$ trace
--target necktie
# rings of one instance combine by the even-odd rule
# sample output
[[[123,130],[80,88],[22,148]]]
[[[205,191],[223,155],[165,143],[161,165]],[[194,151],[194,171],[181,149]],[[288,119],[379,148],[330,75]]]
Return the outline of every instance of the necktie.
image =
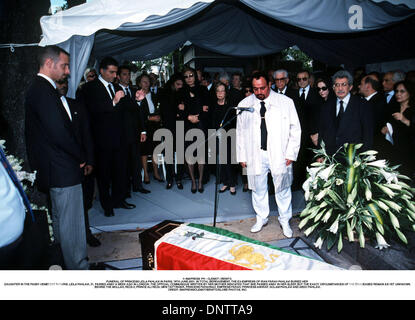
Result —
[[[281,91],[279,91],[279,94],[283,94],[283,92]]]
[[[131,97],[130,88],[129,90],[128,86],[125,90],[126,90],[126,94],[130,99]]]
[[[338,130],[339,125],[344,113],[344,109],[343,102],[344,101],[340,100],[340,106],[338,114],[336,120],[336,127]]]
[[[265,102],[263,101],[260,102],[261,106],[260,112],[261,118],[261,149],[263,150],[267,150],[267,131],[265,119],[265,115],[266,111]]]
[[[115,94],[112,88],[111,84],[108,84],[108,88],[112,99],[114,99],[115,95]]]
[[[0,148],[0,161],[8,173],[11,179],[15,185],[19,192],[22,198],[24,203],[27,210],[31,215],[32,216],[32,220],[35,221],[35,219],[31,208],[30,201],[29,201],[25,192],[21,184],[11,166],[6,157],[6,156],[1,147]]]
[[[303,87],[302,92],[300,97],[302,101],[305,101],[305,87],[304,89]]]

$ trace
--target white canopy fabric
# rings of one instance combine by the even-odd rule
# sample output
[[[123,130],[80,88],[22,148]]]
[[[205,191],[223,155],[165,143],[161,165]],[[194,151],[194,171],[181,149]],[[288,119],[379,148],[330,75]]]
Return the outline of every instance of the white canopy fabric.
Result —
[[[387,27],[392,38],[396,38],[396,24],[415,15],[415,1],[407,0],[263,0],[207,0],[203,1],[185,0],[162,0],[140,1],[118,0],[92,0],[87,3],[53,15],[40,18],[43,35],[40,46],[56,44],[68,51],[71,55],[71,76],[68,95],[72,97],[86,67],[92,48],[97,58],[107,55],[112,55],[120,60],[125,59],[146,60],[161,56],[173,50],[188,40],[205,49],[225,54],[239,56],[250,56],[270,54],[296,44],[309,55],[322,57],[323,62],[341,63],[349,57],[354,57],[353,63],[357,64],[367,62],[366,55],[377,54],[379,60],[385,57],[378,54],[387,45],[376,31]],[[397,52],[408,51],[408,47],[401,47],[393,44]],[[363,41],[371,43],[365,47],[360,45]]]

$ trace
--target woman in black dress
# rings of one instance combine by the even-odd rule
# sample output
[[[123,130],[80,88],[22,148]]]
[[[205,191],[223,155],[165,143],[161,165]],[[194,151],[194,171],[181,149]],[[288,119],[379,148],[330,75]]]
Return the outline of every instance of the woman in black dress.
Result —
[[[397,104],[393,105],[388,122],[392,125],[393,132],[390,132],[386,126],[382,129],[382,134],[391,133],[393,141],[391,160],[392,165],[402,165],[397,169],[400,173],[409,177],[412,178],[415,170],[415,163],[413,153],[413,143],[414,139],[413,132],[413,123],[411,126],[411,121],[415,115],[415,90],[414,85],[406,81],[400,81],[395,84],[394,87]]]
[[[159,95],[160,107],[163,127],[171,131],[173,138],[173,152],[177,152],[177,143],[180,141],[176,141],[176,123],[185,121],[184,109],[184,105],[180,94],[180,90],[183,86],[183,78],[181,74],[174,74],[166,84],[165,88],[160,91]],[[177,163],[177,159],[182,158],[180,154],[175,160],[174,153],[173,156],[172,163],[166,159],[166,178],[167,182],[166,189],[171,189],[173,185],[173,179],[175,179],[178,189],[183,189],[182,181],[183,175],[183,163]],[[177,173],[174,169],[175,163],[177,168]],[[183,145],[183,141],[179,142]]]
[[[232,107],[229,103],[226,85],[222,83],[215,84],[216,101],[212,104],[212,127],[217,130],[219,129],[222,121],[224,125],[227,123],[226,127],[222,128],[227,132],[231,129],[236,129],[236,118],[234,118],[236,114],[234,109],[229,109]],[[232,162],[232,152],[235,156],[235,150],[232,149],[232,144],[231,137],[227,136],[226,147],[226,163],[221,163],[223,164],[216,163],[216,165],[220,165],[220,179],[223,185],[219,192],[222,193],[229,189],[231,194],[235,196],[236,192],[235,186],[236,184],[236,176]],[[218,138],[217,151],[221,157],[220,151],[222,151],[220,147],[220,138]]]
[[[197,80],[197,75],[195,70],[187,67],[184,70],[183,74],[185,82],[182,92],[182,96],[186,114],[185,127],[185,133],[192,129],[198,129],[203,131],[205,138],[209,123],[209,94],[207,88],[199,84]],[[204,190],[203,185],[203,175],[205,159],[204,152],[198,152],[196,151],[191,159],[186,157],[187,166],[189,170],[189,174],[192,181],[192,185],[191,189],[192,193],[196,193],[197,189],[201,194]],[[198,178],[198,184],[196,187],[196,180],[194,167],[197,162],[199,175]],[[191,145],[196,142],[196,137],[191,141],[185,141],[185,150]],[[201,151],[205,150],[205,144],[199,141],[198,150]]]

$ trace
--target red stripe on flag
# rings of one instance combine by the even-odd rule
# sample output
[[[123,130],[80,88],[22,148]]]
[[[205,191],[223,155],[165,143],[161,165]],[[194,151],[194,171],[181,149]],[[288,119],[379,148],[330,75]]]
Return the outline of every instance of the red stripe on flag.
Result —
[[[195,252],[173,245],[162,241],[157,248],[156,254],[157,262],[157,270],[252,270],[247,268],[234,264],[211,257]]]

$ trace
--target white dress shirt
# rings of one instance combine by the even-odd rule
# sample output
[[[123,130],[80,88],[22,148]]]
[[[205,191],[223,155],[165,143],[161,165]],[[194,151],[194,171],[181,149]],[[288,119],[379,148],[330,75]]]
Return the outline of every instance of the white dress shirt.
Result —
[[[100,74],[98,78],[102,83],[103,83],[108,93],[110,98],[111,98],[112,101],[113,99],[112,95],[108,87],[108,85],[110,85],[115,95],[115,90],[113,84],[109,82],[108,83],[105,79],[104,80]],[[114,102],[113,101],[113,106],[115,106]]]
[[[64,107],[71,121],[72,121],[72,118],[69,106],[67,102],[65,97],[63,96],[61,96],[61,100]],[[41,73],[38,73],[37,75],[44,78],[45,79],[55,88],[53,89],[57,89],[55,82],[49,77]]]
[[[310,89],[310,85],[308,85],[308,86],[304,88],[300,88],[299,91],[299,96],[300,98],[303,92],[303,89],[305,89],[305,98],[306,100]]]
[[[347,107],[348,104],[351,96],[350,92],[343,100],[342,98],[343,104],[344,113],[346,111]],[[336,109],[336,116],[338,115],[340,108],[340,100],[342,99],[337,98]]]

